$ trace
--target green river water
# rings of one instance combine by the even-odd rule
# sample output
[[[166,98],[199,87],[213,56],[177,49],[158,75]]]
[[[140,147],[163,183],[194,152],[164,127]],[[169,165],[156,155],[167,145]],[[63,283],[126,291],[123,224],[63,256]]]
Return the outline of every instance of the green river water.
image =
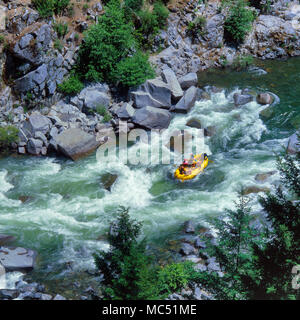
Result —
[[[294,133],[300,122],[300,58],[295,58],[285,61],[277,61],[257,62],[257,67],[265,69],[267,74],[256,68],[248,72],[234,72],[227,70],[210,70],[199,74],[199,86],[213,85],[224,90],[211,94],[211,100],[198,101],[189,114],[175,116],[168,130],[184,129],[186,121],[193,117],[199,118],[204,127],[211,125],[216,127],[216,134],[211,138],[206,138],[204,151],[209,154],[214,163],[209,165],[205,173],[190,182],[182,183],[173,179],[174,165],[148,165],[130,166],[123,164],[110,164],[98,162],[95,155],[74,163],[65,159],[13,156],[0,159],[0,233],[16,235],[17,241],[13,244],[38,250],[39,262],[36,271],[32,274],[38,279],[60,281],[66,277],[66,263],[71,262],[74,271],[93,269],[92,253],[97,249],[107,247],[104,235],[111,220],[115,217],[118,206],[122,205],[131,208],[130,212],[133,217],[143,222],[143,232],[153,246],[164,247],[168,239],[174,239],[179,235],[183,222],[190,219],[204,226],[208,225],[209,218],[223,213],[225,208],[233,208],[236,192],[242,185],[247,186],[271,187],[279,178],[277,173],[263,183],[258,183],[254,178],[256,174],[276,170],[274,152],[279,152],[286,143],[289,136]],[[253,102],[238,108],[233,106],[233,94],[244,87],[257,91],[271,91],[279,97],[273,105],[273,112],[270,118],[262,120],[258,114],[266,107]],[[107,172],[118,174],[118,179],[110,192],[102,187],[100,181],[101,175]],[[261,210],[256,200],[256,195],[252,195],[253,212]],[[27,197],[25,202],[19,201],[20,197]]]

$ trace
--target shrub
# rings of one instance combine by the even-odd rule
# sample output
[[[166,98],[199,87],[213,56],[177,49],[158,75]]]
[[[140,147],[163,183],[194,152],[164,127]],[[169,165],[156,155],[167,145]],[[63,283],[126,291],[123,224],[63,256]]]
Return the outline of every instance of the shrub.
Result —
[[[250,55],[238,55],[234,60],[232,66],[232,68],[238,71],[240,71],[244,70],[250,66],[253,65],[254,61],[254,58]]]
[[[147,79],[156,77],[153,70],[148,61],[148,57],[140,52],[136,52],[132,57],[128,57],[119,62],[116,67],[115,73],[115,80],[121,82],[119,83],[125,87],[133,87],[144,83]]]
[[[111,0],[106,8],[105,14],[101,16],[98,23],[90,28],[85,34],[84,41],[80,48],[77,68],[84,78],[91,81],[104,81],[111,82],[113,81],[112,72],[120,61],[131,53],[135,46],[135,41],[132,32],[132,25],[125,20],[123,9],[122,11],[118,0]]]
[[[206,18],[202,16],[198,16],[195,20],[189,23],[188,26],[188,33],[194,38],[198,36],[199,35],[203,36],[204,34],[204,28],[206,24]]]
[[[17,142],[18,138],[18,130],[15,126],[9,125],[10,126],[0,127],[0,150],[8,150],[13,142]]]
[[[70,2],[70,0],[32,0],[32,3],[39,13],[41,17],[45,18],[50,17],[54,14],[61,14],[67,9],[68,9]]]
[[[136,11],[140,10],[143,5],[143,0],[125,0],[125,6],[126,8],[130,8],[131,10]]]
[[[57,34],[59,38],[61,38],[65,37],[68,32],[68,27],[67,23],[55,23],[54,25],[53,23],[53,28]]]
[[[54,43],[53,47],[54,45],[54,48],[60,52],[61,52],[63,48],[63,44],[61,40],[57,39],[55,39]]]
[[[153,12],[156,18],[158,27],[161,28],[162,28],[166,25],[166,21],[169,15],[169,11],[162,2],[159,1],[154,3]]]
[[[252,26],[252,22],[254,21],[255,17],[253,11],[247,8],[244,0],[239,0],[233,4],[230,8],[229,15],[225,21],[225,26],[224,24],[225,32],[225,37],[227,41],[232,42],[238,44],[243,42],[247,33],[251,30]]]
[[[58,89],[62,92],[66,94],[73,95],[81,91],[84,87],[83,83],[81,82],[77,76],[71,75],[68,79],[64,80],[61,84],[58,85]]]

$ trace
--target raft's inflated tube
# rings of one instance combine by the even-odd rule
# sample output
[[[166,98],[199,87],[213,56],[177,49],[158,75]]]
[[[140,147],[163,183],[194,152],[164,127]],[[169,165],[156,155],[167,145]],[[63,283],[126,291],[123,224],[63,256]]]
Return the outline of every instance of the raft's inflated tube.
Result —
[[[174,174],[175,178],[181,180],[181,181],[190,180],[194,178],[199,174],[207,167],[208,163],[209,160],[206,158],[199,167],[189,168],[188,171],[191,171],[188,174],[184,173],[185,174],[181,174],[179,169],[178,167]],[[197,164],[201,158],[202,154],[200,154],[194,156],[194,162],[195,160]]]

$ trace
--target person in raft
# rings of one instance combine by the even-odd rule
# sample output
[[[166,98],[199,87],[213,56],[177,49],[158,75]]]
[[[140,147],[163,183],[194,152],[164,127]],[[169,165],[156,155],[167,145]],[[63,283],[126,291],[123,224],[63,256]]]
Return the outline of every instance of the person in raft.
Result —
[[[182,164],[180,165],[179,170],[180,174],[185,174],[192,171],[191,170],[190,168],[196,167],[200,167],[202,165],[203,161],[208,159],[208,157],[206,153],[202,154],[200,159],[198,162],[194,160],[194,156],[192,154],[191,157],[189,160],[185,159],[184,160]],[[187,171],[186,173],[187,169],[189,169],[188,172]]]

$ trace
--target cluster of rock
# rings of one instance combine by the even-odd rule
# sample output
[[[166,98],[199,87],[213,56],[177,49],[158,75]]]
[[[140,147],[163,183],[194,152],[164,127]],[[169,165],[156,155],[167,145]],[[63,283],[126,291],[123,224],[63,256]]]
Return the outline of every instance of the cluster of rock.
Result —
[[[241,54],[250,54],[263,59],[269,59],[300,55],[300,4],[296,1],[276,1],[271,4],[268,15],[260,13],[258,9],[251,8],[257,11],[258,17],[254,23],[251,31],[247,36],[244,43],[237,49],[227,45],[224,38],[224,24],[229,11],[225,9],[220,10],[220,3],[213,1],[203,3],[193,0],[187,2],[179,1],[168,6],[171,12],[168,21],[167,29],[162,31],[156,38],[155,44],[153,50],[156,51],[160,48],[165,48],[160,53],[151,57],[151,61],[157,66],[157,70],[160,71],[166,66],[172,68],[176,75],[181,76],[189,72],[195,72],[206,69],[210,67],[221,67],[225,58],[227,64],[232,63],[235,57]],[[201,27],[201,32],[195,35],[191,36],[188,26],[199,17],[203,18],[204,23]]]

